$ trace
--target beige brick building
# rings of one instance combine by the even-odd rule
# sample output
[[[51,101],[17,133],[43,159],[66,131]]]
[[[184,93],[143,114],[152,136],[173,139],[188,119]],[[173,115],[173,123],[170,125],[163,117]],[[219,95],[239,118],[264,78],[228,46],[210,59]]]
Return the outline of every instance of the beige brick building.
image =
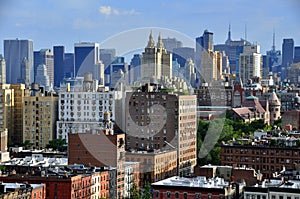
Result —
[[[54,95],[54,94],[32,89],[29,96],[24,97],[23,122],[23,131],[24,133],[23,138],[23,142],[27,141],[28,139],[34,148],[40,149],[45,148],[49,141],[56,138],[56,124],[57,118],[58,100],[58,96]]]
[[[175,150],[170,150],[172,151],[167,151],[159,152],[161,151],[151,152],[144,151],[132,152],[126,152],[126,161],[136,162],[140,162],[140,186],[144,186],[144,183],[148,181],[149,182],[153,183],[164,179],[171,176],[177,175],[177,151]]]
[[[29,94],[29,90],[25,90],[25,84],[1,84],[0,87],[0,127],[1,129],[6,128],[8,129],[8,145],[12,145],[21,144],[23,140],[23,110],[24,96]]]

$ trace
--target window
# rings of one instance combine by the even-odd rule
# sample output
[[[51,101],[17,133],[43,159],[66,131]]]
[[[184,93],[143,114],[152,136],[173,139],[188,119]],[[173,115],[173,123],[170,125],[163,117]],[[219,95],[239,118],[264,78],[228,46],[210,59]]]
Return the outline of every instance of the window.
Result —
[[[177,192],[175,192],[175,198],[178,199],[179,197],[179,193]]]
[[[184,192],[184,199],[187,199],[187,192]]]
[[[196,193],[195,195],[196,199],[201,199],[201,193]]]
[[[156,193],[156,196],[158,199],[159,195],[159,191],[154,192]]]
[[[171,192],[169,191],[167,191],[167,198],[170,198],[171,196]]]

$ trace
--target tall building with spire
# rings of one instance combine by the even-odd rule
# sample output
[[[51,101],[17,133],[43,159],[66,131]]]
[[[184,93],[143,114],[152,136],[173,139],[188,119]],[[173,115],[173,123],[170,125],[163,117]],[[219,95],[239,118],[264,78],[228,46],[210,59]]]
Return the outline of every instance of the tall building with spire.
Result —
[[[281,52],[280,50],[276,50],[275,41],[275,30],[273,33],[273,43],[271,48],[272,49],[266,52],[266,55],[263,56],[263,76],[266,77],[270,72],[276,72],[275,67],[280,65],[281,63]],[[273,70],[274,68],[274,71]]]
[[[232,74],[236,74],[236,76],[239,76],[239,56],[242,52],[243,54],[243,48],[245,45],[249,45],[251,44],[244,39],[238,40],[232,40],[231,35],[231,24],[229,24],[227,39],[226,38],[225,44],[220,44],[214,45],[214,50],[216,50],[222,52],[224,51],[226,56],[228,56],[230,71]]]
[[[231,41],[232,41],[231,36],[231,24],[229,24],[228,37],[226,41],[225,42],[226,45],[230,45]]]
[[[149,36],[149,40],[144,53],[143,51],[142,58],[141,77],[142,81],[156,80],[160,80],[163,76],[170,78],[172,77],[172,54],[167,52],[164,46],[161,35],[158,36],[158,41],[156,46],[151,32]]]

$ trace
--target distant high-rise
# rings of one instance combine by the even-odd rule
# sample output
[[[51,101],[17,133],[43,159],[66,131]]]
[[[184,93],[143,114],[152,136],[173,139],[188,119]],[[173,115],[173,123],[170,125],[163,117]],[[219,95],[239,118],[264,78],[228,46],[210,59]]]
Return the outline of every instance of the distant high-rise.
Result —
[[[175,47],[176,48],[181,48],[182,46],[182,42],[177,40],[176,38],[164,38],[166,39],[162,39],[162,41],[166,50],[168,51],[166,52],[170,52],[172,53]]]
[[[100,49],[100,58],[102,62],[104,65],[104,77],[105,85],[108,86],[109,86],[110,82],[110,74],[111,68],[110,70],[110,65],[113,61],[115,56],[116,56],[116,50],[114,49]]]
[[[18,78],[17,82],[20,83],[25,84],[27,86],[31,85],[30,84],[30,75],[29,62],[27,58],[25,57],[24,57],[21,64],[21,76],[22,77]]]
[[[110,75],[111,77],[110,84],[110,88],[117,89],[118,87],[118,83],[120,79],[124,77],[127,78],[128,76],[128,72],[127,74],[128,68],[127,62],[126,64],[125,61],[124,57],[116,57],[112,64],[111,65],[110,69],[111,69]]]
[[[6,82],[6,63],[4,58],[0,53],[0,84],[5,84]]]
[[[60,86],[60,82],[63,80],[64,76],[64,69],[65,51],[65,47],[63,46],[55,46],[53,47],[54,63],[54,87],[58,87]]]
[[[201,78],[201,82],[210,82],[213,80],[217,80],[221,79],[222,75],[222,59],[223,55],[221,52],[217,51],[203,51],[201,55],[201,73],[202,71]]]
[[[104,86],[104,65],[101,60],[96,64],[94,65],[94,69],[93,74],[96,76],[94,77],[97,81],[98,79],[98,84],[102,86]]]
[[[38,85],[45,87],[46,90],[49,90],[50,84],[50,79],[47,72],[47,68],[46,65],[42,64],[38,65],[36,72],[35,79],[36,82],[40,84]]]
[[[68,78],[73,77],[74,77],[74,65],[75,67],[74,60],[74,53],[65,53],[64,68],[64,77]]]
[[[263,65],[262,67],[263,71],[263,75],[264,77],[268,76],[270,72],[273,72],[273,68],[274,68],[279,65],[280,65],[281,59],[281,52],[280,50],[276,50],[275,43],[275,31],[273,34],[273,44],[271,50],[266,52],[266,55],[263,56]],[[274,71],[275,73],[275,70]]]
[[[196,49],[195,60],[196,68],[198,68],[197,73],[197,81],[199,82],[201,78],[200,77],[200,72],[202,63],[200,62],[202,61],[201,59],[203,55],[203,51],[208,52],[208,51],[212,51],[214,50],[213,41],[213,33],[208,31],[209,30],[205,30],[202,36],[196,38]],[[203,75],[202,73],[201,75]]]
[[[300,46],[296,46],[294,50],[294,63],[300,62]]]
[[[37,73],[37,69],[39,65],[45,65],[47,69],[47,74],[49,78],[50,85],[54,86],[54,61],[53,52],[49,49],[42,49],[39,51],[35,51],[34,54],[34,72],[35,76]],[[35,81],[35,82],[39,83],[41,82],[37,82],[36,78]]]
[[[214,50],[213,41],[213,33],[208,31],[209,30],[205,30],[202,36],[196,38],[196,51],[199,50],[197,51],[201,50],[200,51],[202,50],[198,48],[201,48],[205,50],[209,50],[212,51]]]
[[[191,84],[192,87],[195,87],[195,82],[196,78],[195,67],[192,59],[190,58],[188,58],[184,66],[184,73],[185,81],[190,84]]]
[[[94,65],[98,63],[100,60],[100,47],[99,43],[95,43],[84,42],[80,43],[75,43],[74,47],[75,65],[75,72],[74,70],[75,76],[85,76],[83,75],[87,72],[93,72],[94,70]]]
[[[194,61],[195,51],[195,49],[190,47],[181,47],[179,48],[174,48],[173,51],[173,61],[177,60],[177,62],[181,65],[179,66],[184,67],[187,60],[188,59],[190,58],[191,59]]]
[[[248,46],[249,45],[245,46],[242,54],[240,54],[239,71],[239,76],[241,79],[243,83],[247,83],[248,80],[253,78],[256,77],[261,78],[262,76],[262,56],[260,53],[260,46],[258,45],[254,45]]]
[[[6,77],[7,83],[11,83],[14,84],[18,83],[18,80],[21,79],[22,73],[21,65],[24,58],[28,61],[29,77],[29,79],[30,83],[34,81],[34,77],[33,58],[33,41],[29,40],[21,40],[18,39],[14,40],[4,40],[4,57],[6,61]]]
[[[142,56],[139,54],[134,54],[133,58],[131,59],[130,66],[130,81],[133,82],[140,80],[141,76],[141,70]]]
[[[287,67],[293,63],[294,53],[294,40],[290,38],[291,39],[283,39],[282,50],[282,65],[283,67]]]
[[[220,51],[220,52],[224,51],[226,56],[228,56],[230,73],[235,74],[237,75],[235,76],[239,76],[239,56],[242,52],[243,54],[243,48],[245,45],[249,45],[251,44],[244,39],[236,40],[232,40],[231,35],[231,27],[229,24],[229,27],[227,39],[225,42],[225,44],[220,44],[214,45],[214,50]]]
[[[149,37],[149,40],[144,53],[143,51],[142,58],[142,62],[141,79],[147,81],[147,82],[152,79],[155,80],[160,80],[163,76],[171,78],[172,76],[172,53],[168,53],[164,47],[161,36],[159,34],[157,45],[155,45],[155,43],[151,33]]]

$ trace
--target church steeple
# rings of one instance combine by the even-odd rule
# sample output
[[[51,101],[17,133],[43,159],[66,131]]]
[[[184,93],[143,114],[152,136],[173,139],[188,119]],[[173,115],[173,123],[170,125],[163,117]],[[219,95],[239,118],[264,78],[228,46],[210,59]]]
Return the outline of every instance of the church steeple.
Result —
[[[149,40],[147,46],[147,48],[154,48],[155,47],[155,43],[152,35],[152,31],[151,31],[149,36]]]
[[[232,42],[231,37],[231,24],[229,23],[228,37],[225,43],[228,44],[231,40]]]
[[[158,37],[157,48],[160,49],[164,49],[164,46],[161,35],[160,33]]]

